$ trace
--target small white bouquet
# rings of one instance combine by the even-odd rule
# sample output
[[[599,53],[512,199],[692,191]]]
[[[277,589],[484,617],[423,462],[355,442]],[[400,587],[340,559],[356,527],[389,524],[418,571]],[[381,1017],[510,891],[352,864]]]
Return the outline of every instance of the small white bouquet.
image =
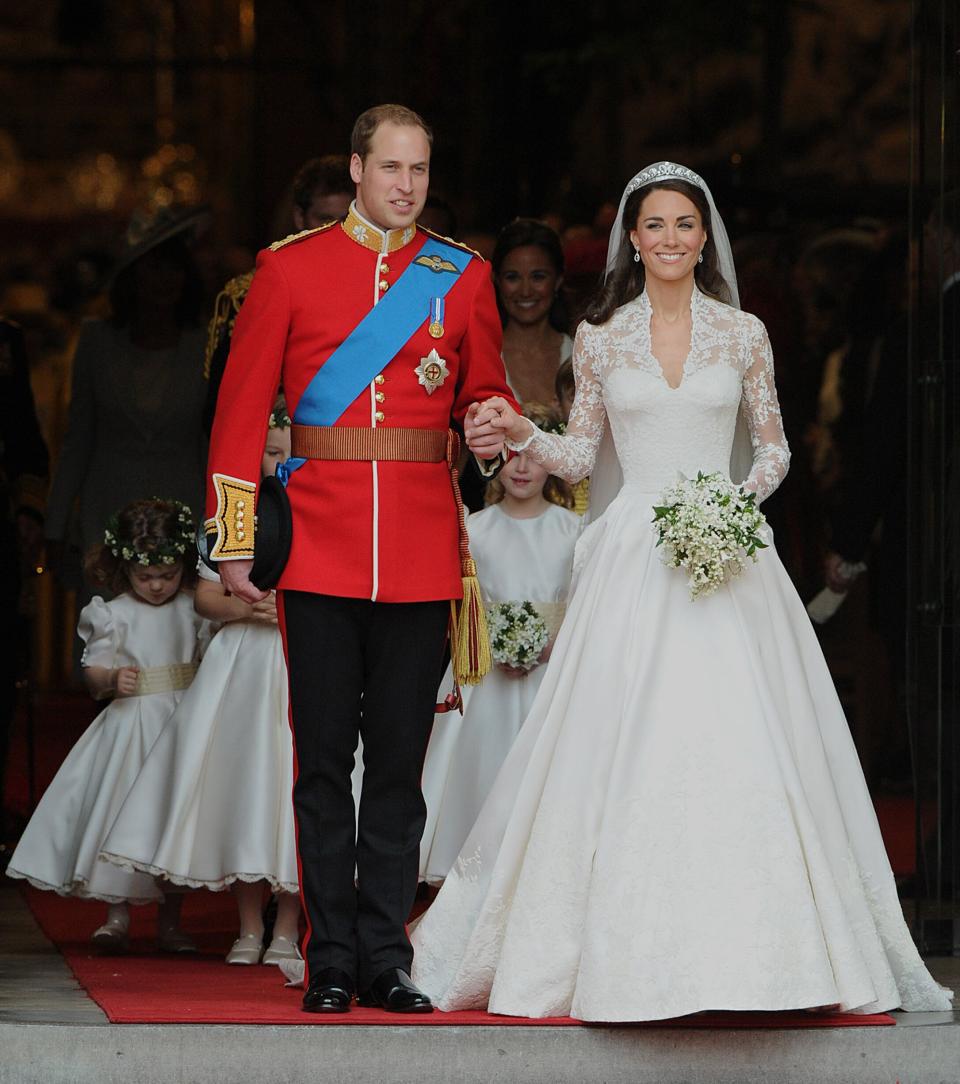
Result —
[[[492,604],[487,610],[487,624],[491,647],[491,657],[495,663],[516,669],[528,671],[538,664],[539,657],[549,638],[546,622],[531,602],[506,601]]]
[[[767,548],[759,533],[766,521],[756,502],[756,497],[717,472],[706,474],[699,472],[694,480],[680,475],[677,482],[663,490],[660,504],[654,507],[653,529],[658,535],[657,545],[662,546],[667,567],[687,569],[691,600],[710,595],[730,578],[741,573],[748,557],[756,562],[758,550]]]

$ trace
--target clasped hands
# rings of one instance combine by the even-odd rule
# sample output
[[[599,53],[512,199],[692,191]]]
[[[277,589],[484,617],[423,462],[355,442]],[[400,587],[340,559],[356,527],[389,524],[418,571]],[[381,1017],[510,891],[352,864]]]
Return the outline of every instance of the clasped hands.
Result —
[[[530,423],[515,411],[505,398],[493,395],[482,403],[474,402],[468,409],[464,423],[464,429],[467,446],[474,455],[483,460],[494,459],[502,453],[506,439],[516,443],[523,442],[530,434]]]

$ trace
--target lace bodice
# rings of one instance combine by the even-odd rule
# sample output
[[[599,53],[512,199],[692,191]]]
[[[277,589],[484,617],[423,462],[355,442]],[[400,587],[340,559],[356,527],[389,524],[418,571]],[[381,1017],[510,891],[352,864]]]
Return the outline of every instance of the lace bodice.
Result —
[[[691,345],[679,387],[670,387],[652,350],[650,328],[652,309],[646,292],[617,310],[605,325],[581,324],[576,335],[573,360],[577,391],[565,435],[547,434],[536,428],[528,442],[510,447],[522,449],[555,474],[573,483],[591,472],[606,423],[610,425],[626,484],[634,484],[655,493],[674,480],[678,471],[691,476],[699,470],[728,473],[738,411],[742,407],[752,443],[754,463],[743,485],[762,501],[776,489],[787,472],[790,455],[783,429],[774,379],[773,358],[766,330],[758,318],[713,300],[695,289],[691,301]]]

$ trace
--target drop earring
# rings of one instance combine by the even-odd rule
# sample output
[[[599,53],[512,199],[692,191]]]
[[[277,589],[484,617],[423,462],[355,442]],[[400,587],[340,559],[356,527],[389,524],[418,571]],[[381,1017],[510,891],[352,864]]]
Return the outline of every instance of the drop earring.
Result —
[[[698,263],[701,264],[703,263],[703,256],[702,252],[701,252],[698,257]]]
[[[639,250],[635,250],[634,261],[634,262],[639,263],[641,260]]]

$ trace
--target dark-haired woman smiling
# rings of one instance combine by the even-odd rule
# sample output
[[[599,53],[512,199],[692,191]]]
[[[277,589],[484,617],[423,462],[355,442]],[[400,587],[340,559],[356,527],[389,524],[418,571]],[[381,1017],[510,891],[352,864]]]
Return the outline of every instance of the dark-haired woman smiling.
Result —
[[[572,355],[572,341],[567,334],[567,322],[560,292],[563,280],[563,255],[559,237],[548,225],[532,219],[519,218],[501,230],[492,258],[492,263],[499,304],[504,323],[502,354],[510,385],[521,402],[533,401],[556,406],[555,379],[558,367]]]

